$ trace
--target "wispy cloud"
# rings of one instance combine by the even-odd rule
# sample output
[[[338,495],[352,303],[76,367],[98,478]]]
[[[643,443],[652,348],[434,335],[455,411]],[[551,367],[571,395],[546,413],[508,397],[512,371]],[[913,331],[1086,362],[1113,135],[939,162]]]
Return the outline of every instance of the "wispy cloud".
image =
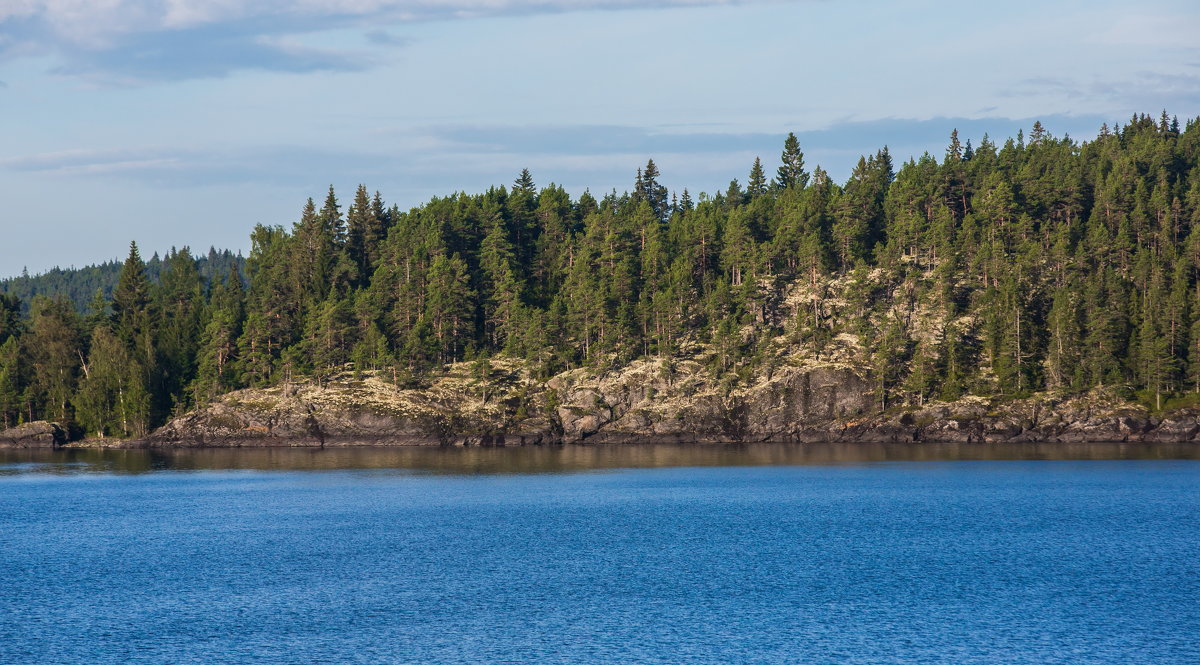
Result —
[[[564,126],[512,127],[479,126],[435,127],[426,130],[447,150],[478,153],[523,153],[593,155],[616,154],[677,154],[739,152],[758,152],[765,156],[780,149],[784,133],[739,133],[715,131],[667,131],[625,126],[568,125]],[[904,148],[947,143],[951,129],[957,129],[964,140],[990,133],[993,139],[1009,135],[1039,120],[1053,132],[1075,134],[1098,129],[1104,119],[1097,116],[1048,115],[1037,118],[960,118],[938,117],[926,119],[888,118],[866,121],[838,122],[824,128],[795,132],[805,150],[871,152],[886,145]]]
[[[64,61],[55,71],[105,84],[134,84],[160,80],[218,77],[243,68],[293,72],[361,69],[373,63],[364,53],[302,47],[290,38],[346,28],[362,28],[365,42],[377,46],[400,46],[406,39],[385,30],[387,26],[423,21],[590,10],[612,10],[730,4],[757,0],[258,0],[252,3],[238,0],[8,0],[0,4],[0,58],[53,54]]]
[[[54,68],[53,73],[84,78],[94,83],[109,85],[133,85],[154,81],[221,77],[239,69],[256,69],[297,73],[316,71],[357,71],[369,67],[374,58],[366,53],[312,48],[281,37],[249,33],[222,27],[207,26],[174,31],[141,33],[127,37],[118,48],[94,50],[66,49],[64,63]]]
[[[361,151],[271,146],[249,148],[219,148],[197,149],[161,147],[146,147],[116,150],[72,150],[29,155],[0,160],[0,169],[62,177],[94,177],[132,179],[148,185],[175,186],[202,186],[245,183],[285,185],[329,178],[331,174],[346,173],[374,176],[405,165],[402,157]]]
[[[742,177],[756,155],[771,163],[780,152],[785,133],[739,133],[715,131],[666,131],[626,126],[570,125],[562,126],[438,126],[396,132],[383,141],[391,150],[263,146],[194,149],[154,146],[115,150],[71,150],[0,159],[0,170],[67,178],[101,178],[129,180],[152,186],[204,186],[253,183],[288,186],[304,183],[315,186],[345,179],[374,183],[405,182],[433,195],[505,182],[522,167],[537,165],[539,177],[601,189],[626,185],[635,169],[651,157],[662,166],[672,165],[676,184],[696,189],[725,184],[730,177]],[[981,118],[936,118],[924,120],[896,119],[841,123],[797,134],[810,166],[821,164],[837,178],[845,177],[858,157],[888,145],[898,163],[927,150],[940,154],[955,127],[964,141],[988,133],[997,141],[1033,124],[1034,119]],[[1099,117],[1047,116],[1040,119],[1052,133],[1091,136],[1105,119]]]
[[[105,175],[140,172],[150,169],[176,168],[185,163],[185,152],[160,148],[140,148],[116,150],[68,150],[0,159],[0,168],[12,171],[64,176],[83,175]]]
[[[1132,99],[1148,101],[1151,105],[1167,109],[1193,109],[1200,105],[1200,74],[1182,73],[1166,73],[1145,71],[1128,78],[1109,79],[1105,78],[1084,79],[1065,76],[1028,77],[1012,88],[1002,92],[1002,96],[1019,97],[1048,92],[1076,102],[1127,102]],[[1141,111],[1154,111],[1153,107]]]

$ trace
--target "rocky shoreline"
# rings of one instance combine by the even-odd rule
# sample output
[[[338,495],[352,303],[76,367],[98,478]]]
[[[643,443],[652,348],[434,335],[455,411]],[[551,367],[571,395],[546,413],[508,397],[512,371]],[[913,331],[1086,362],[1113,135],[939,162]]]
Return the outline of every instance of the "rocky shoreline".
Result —
[[[4,429],[0,429],[0,448],[36,448],[57,447],[68,444],[68,433],[60,424],[43,421],[35,421]]]
[[[699,365],[643,360],[613,372],[572,371],[538,381],[519,362],[495,363],[483,378],[470,364],[458,364],[427,385],[402,389],[373,376],[345,375],[319,385],[307,383],[237,391],[175,419],[142,440],[89,440],[67,443],[65,429],[53,423],[32,423],[0,432],[0,447],[114,447],[137,448],[198,447],[483,446],[560,444],[819,442],[903,443],[1049,443],[1115,442],[1178,443],[1200,441],[1200,410],[1190,408],[1155,414],[1143,406],[1103,391],[1071,396],[1044,394],[1010,400],[973,397],[880,411],[872,383],[854,369],[836,364],[780,367],[733,390],[712,381]]]

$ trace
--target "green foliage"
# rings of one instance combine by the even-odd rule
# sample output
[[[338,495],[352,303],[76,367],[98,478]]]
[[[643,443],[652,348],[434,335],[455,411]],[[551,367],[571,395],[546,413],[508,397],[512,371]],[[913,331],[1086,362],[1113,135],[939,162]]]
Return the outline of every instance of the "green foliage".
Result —
[[[241,383],[237,365],[238,340],[242,333],[244,322],[243,290],[236,272],[231,272],[225,281],[218,284],[212,291],[207,314],[207,322],[204,326],[196,356],[196,374],[190,386],[193,403],[202,404],[209,402],[218,395],[238,387]]]
[[[794,133],[789,133],[785,141],[781,157],[782,164],[778,169],[774,185],[781,190],[796,187],[803,189],[808,183],[809,175],[804,168],[804,155],[800,148],[798,140]]]
[[[15,426],[21,419],[23,402],[25,377],[24,368],[22,364],[23,358],[18,340],[14,337],[9,337],[0,347],[0,422],[5,428]]]
[[[99,264],[78,268],[54,268],[38,275],[23,274],[19,276],[0,280],[0,293],[6,293],[19,299],[23,306],[23,312],[28,315],[28,306],[36,296],[61,297],[71,302],[80,313],[88,313],[98,290],[106,301],[111,297],[123,265],[122,261],[109,261]],[[244,270],[245,258],[228,250],[217,250],[211,247],[207,253],[196,257],[197,270],[205,281],[219,280],[232,269]],[[156,255],[146,262],[146,272],[151,282],[157,282],[166,262]]]
[[[77,315],[71,305],[63,299],[55,300],[39,297],[33,302],[29,333],[21,338],[31,371],[28,397],[33,411],[39,412],[43,417],[66,423],[73,418],[72,396],[75,390],[83,346],[78,327]]]
[[[83,374],[75,400],[77,407],[79,423],[98,436],[141,436],[147,432],[150,421],[151,394],[145,388],[144,374],[137,360],[122,341],[102,325],[93,331],[87,363],[82,366]]]
[[[330,376],[345,369],[376,372],[402,385],[421,385],[426,374],[470,357],[485,375],[496,353],[522,358],[541,377],[582,364],[605,368],[652,356],[669,366],[685,353],[709,366],[724,389],[786,362],[840,362],[855,365],[875,380],[880,409],[972,394],[1013,396],[1043,390],[1076,393],[1098,386],[1144,397],[1157,407],[1178,404],[1184,392],[1200,392],[1200,123],[1137,116],[1085,143],[1054,137],[1043,125],[998,145],[985,135],[976,148],[953,132],[944,156],[912,159],[895,171],[887,148],[861,158],[841,186],[818,165],[808,172],[795,134],[785,139],[773,182],[757,158],[743,187],[736,181],[715,195],[668,192],[652,159],[638,172],[631,193],[573,197],[554,183],[539,189],[528,171],[479,195],[453,194],[403,212],[359,185],[345,214],[332,187],[319,206],[310,198],[292,227],[257,226],[245,264],[226,252],[194,258],[186,248],[143,262],[135,244],[125,262],[0,282],[0,420],[6,425],[39,417],[78,422],[95,434],[131,436],[161,424],[171,413],[235,389]]]

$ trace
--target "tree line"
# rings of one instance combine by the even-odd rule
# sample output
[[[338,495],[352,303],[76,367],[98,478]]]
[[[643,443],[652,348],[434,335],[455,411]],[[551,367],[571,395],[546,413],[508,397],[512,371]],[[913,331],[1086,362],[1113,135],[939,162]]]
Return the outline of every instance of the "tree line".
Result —
[[[106,298],[110,298],[115,287],[123,264],[121,260],[111,260],[79,268],[74,267],[66,268],[56,267],[36,275],[31,275],[24,268],[19,276],[0,280],[0,293],[7,293],[20,299],[23,306],[23,313],[27,314],[32,302],[37,296],[62,297],[70,301],[81,315],[86,312],[98,289]],[[214,277],[222,277],[228,273],[231,266],[236,264],[240,269],[244,262],[244,258],[228,250],[218,250],[210,247],[207,253],[196,257],[198,270],[207,283]],[[164,266],[164,260],[156,253],[146,263],[147,274],[152,282],[157,282]]]
[[[137,436],[176,413],[238,388],[326,378],[343,371],[372,372],[400,385],[419,385],[450,362],[501,355],[523,359],[542,378],[578,366],[617,367],[642,357],[701,357],[724,386],[733,386],[786,355],[851,361],[875,379],[881,408],[970,395],[1017,396],[1044,390],[1079,392],[1102,386],[1161,405],[1167,397],[1200,391],[1200,118],[1181,124],[1166,115],[1138,115],[1086,142],[1054,137],[1040,123],[999,144],[985,135],[976,147],[952,131],[944,156],[923,155],[895,167],[887,147],[859,159],[846,183],[836,183],[818,166],[809,171],[795,134],[787,136],[773,173],[757,158],[745,180],[714,194],[667,191],[653,159],[638,171],[629,192],[573,196],[554,184],[539,188],[525,169],[510,186],[442,197],[405,212],[360,185],[345,207],[331,187],[320,204],[310,198],[291,228],[257,225],[243,272],[235,261],[224,275],[203,274],[187,249],[170,252],[153,281],[134,244],[110,295],[100,289],[81,314],[66,297],[36,296],[26,306],[12,293],[0,295],[0,420],[7,425],[40,417],[73,423],[97,435]]]

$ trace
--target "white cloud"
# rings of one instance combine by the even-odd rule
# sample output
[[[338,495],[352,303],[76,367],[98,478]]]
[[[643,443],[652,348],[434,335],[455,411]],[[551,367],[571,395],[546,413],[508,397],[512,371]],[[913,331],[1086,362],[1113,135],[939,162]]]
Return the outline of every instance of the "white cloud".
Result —
[[[134,149],[112,150],[79,149],[50,152],[0,159],[0,168],[16,171],[36,172],[60,175],[94,175],[137,170],[146,168],[180,164],[181,160],[177,151],[152,147]]]
[[[151,81],[221,77],[238,70],[259,69],[292,72],[362,69],[376,64],[360,52],[311,50],[279,46],[293,43],[288,38],[347,28],[363,30],[363,40],[379,46],[387,35],[381,28],[406,22],[447,20],[471,17],[563,12],[737,4],[745,2],[782,2],[786,0],[254,0],[0,0],[0,59],[42,55],[57,55],[61,65],[52,69],[54,73],[80,77],[103,87],[135,85]],[[402,46],[407,42],[396,36],[385,45]]]
[[[140,0],[6,0],[0,8],[0,28],[11,19],[35,19],[47,26],[56,37],[85,47],[101,47],[122,35],[149,31],[185,29],[221,23],[270,18],[286,19],[290,22],[324,18],[350,19],[371,17],[389,21],[433,19],[516,13],[554,12],[596,9],[619,9],[720,4],[733,4],[742,0],[291,0]]]

